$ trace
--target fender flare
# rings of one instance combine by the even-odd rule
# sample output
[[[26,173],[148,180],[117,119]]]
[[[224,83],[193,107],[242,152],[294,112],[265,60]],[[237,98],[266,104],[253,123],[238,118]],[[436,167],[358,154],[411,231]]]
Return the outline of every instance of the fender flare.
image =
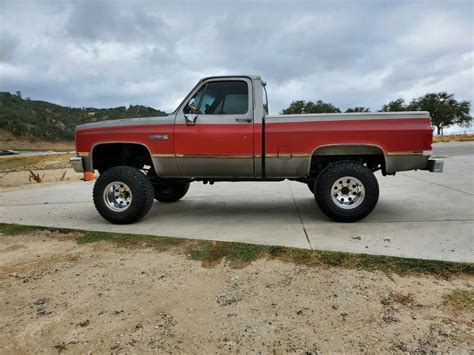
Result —
[[[387,165],[387,156],[385,151],[380,145],[374,144],[348,143],[338,143],[334,144],[330,144],[320,145],[315,148],[312,152],[310,156],[310,163],[308,169],[311,170],[311,162],[314,156],[335,155],[372,155],[374,154],[383,155],[385,168]],[[323,152],[328,154],[322,154]],[[308,170],[308,175],[310,172]]]
[[[95,148],[101,145],[112,144],[124,144],[137,145],[145,147],[148,153],[154,169],[155,169],[156,172],[156,168],[152,153],[148,146],[143,143],[136,142],[132,141],[112,141],[108,142],[99,142],[94,144],[91,148],[89,154],[89,160],[90,170],[93,171],[93,153]]]

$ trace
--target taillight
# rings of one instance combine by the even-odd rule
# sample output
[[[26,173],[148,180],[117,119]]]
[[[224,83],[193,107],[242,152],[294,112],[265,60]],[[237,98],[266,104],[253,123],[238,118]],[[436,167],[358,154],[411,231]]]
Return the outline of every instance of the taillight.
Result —
[[[424,137],[423,150],[431,150],[432,148],[432,146],[433,134],[431,133],[427,134],[426,133]]]

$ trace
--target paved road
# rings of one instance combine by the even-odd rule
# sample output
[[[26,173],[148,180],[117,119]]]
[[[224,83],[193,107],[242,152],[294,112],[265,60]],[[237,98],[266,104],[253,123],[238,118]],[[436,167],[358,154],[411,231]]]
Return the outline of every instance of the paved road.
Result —
[[[82,182],[40,187],[31,187],[10,191],[0,191],[0,222],[146,234],[255,243],[395,256],[470,262],[474,262],[474,143],[445,143],[436,145],[434,149],[437,155],[446,156],[444,174],[436,174],[423,171],[400,173],[393,177],[377,176],[382,189],[378,205],[372,214],[362,221],[352,224],[334,223],[321,213],[306,186],[296,182],[267,182],[217,183],[213,186],[194,183],[185,199],[173,204],[155,203],[149,214],[136,225],[118,226],[107,223],[97,214],[91,200],[93,183]]]
[[[446,156],[448,157],[453,156],[470,155],[474,155],[474,142],[449,142],[447,143],[439,143],[433,145],[433,155],[438,156]]]

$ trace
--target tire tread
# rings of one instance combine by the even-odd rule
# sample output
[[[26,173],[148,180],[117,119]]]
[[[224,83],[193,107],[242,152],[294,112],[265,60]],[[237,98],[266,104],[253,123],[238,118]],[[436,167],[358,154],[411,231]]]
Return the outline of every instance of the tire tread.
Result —
[[[327,216],[336,221],[341,222],[355,222],[365,217],[372,212],[378,202],[379,192],[379,186],[376,178],[371,170],[358,162],[348,160],[346,161],[340,161],[329,165],[321,172],[315,185],[315,198],[319,207]],[[365,197],[363,202],[358,207],[349,210],[345,210],[335,205],[330,194],[332,186],[335,180],[346,175],[354,176],[363,182],[365,190]]]
[[[136,222],[145,216],[152,207],[154,199],[154,193],[152,185],[147,176],[138,169],[127,166],[116,166],[106,170],[100,175],[94,186],[93,195],[94,205],[101,216],[105,219],[115,224],[128,224]],[[103,200],[103,190],[107,184],[115,180],[125,182],[132,190],[133,196],[131,206],[126,210],[122,212],[115,212],[109,209],[105,204]]]

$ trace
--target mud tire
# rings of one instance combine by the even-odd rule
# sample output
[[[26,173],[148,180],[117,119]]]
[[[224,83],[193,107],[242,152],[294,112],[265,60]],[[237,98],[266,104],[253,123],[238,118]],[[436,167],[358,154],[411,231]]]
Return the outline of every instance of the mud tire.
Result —
[[[378,202],[379,192],[379,186],[376,178],[371,170],[365,166],[355,161],[340,161],[329,165],[321,172],[315,185],[315,198],[318,205],[323,212],[329,217],[335,221],[340,222],[355,222],[362,219],[372,212]],[[352,177],[361,182],[364,190],[364,197],[360,203],[354,207],[346,206],[342,208],[342,204],[334,201],[333,196],[333,188],[337,181],[344,177]]]
[[[114,224],[130,224],[136,222],[145,216],[149,211],[153,204],[153,196],[154,194],[153,187],[149,179],[141,170],[127,166],[115,166],[104,171],[99,177],[94,185],[93,194],[93,198],[96,209],[103,218]],[[125,210],[121,211],[113,210],[108,204],[104,192],[107,187],[114,182],[122,182],[130,189],[132,196],[130,204]]]

